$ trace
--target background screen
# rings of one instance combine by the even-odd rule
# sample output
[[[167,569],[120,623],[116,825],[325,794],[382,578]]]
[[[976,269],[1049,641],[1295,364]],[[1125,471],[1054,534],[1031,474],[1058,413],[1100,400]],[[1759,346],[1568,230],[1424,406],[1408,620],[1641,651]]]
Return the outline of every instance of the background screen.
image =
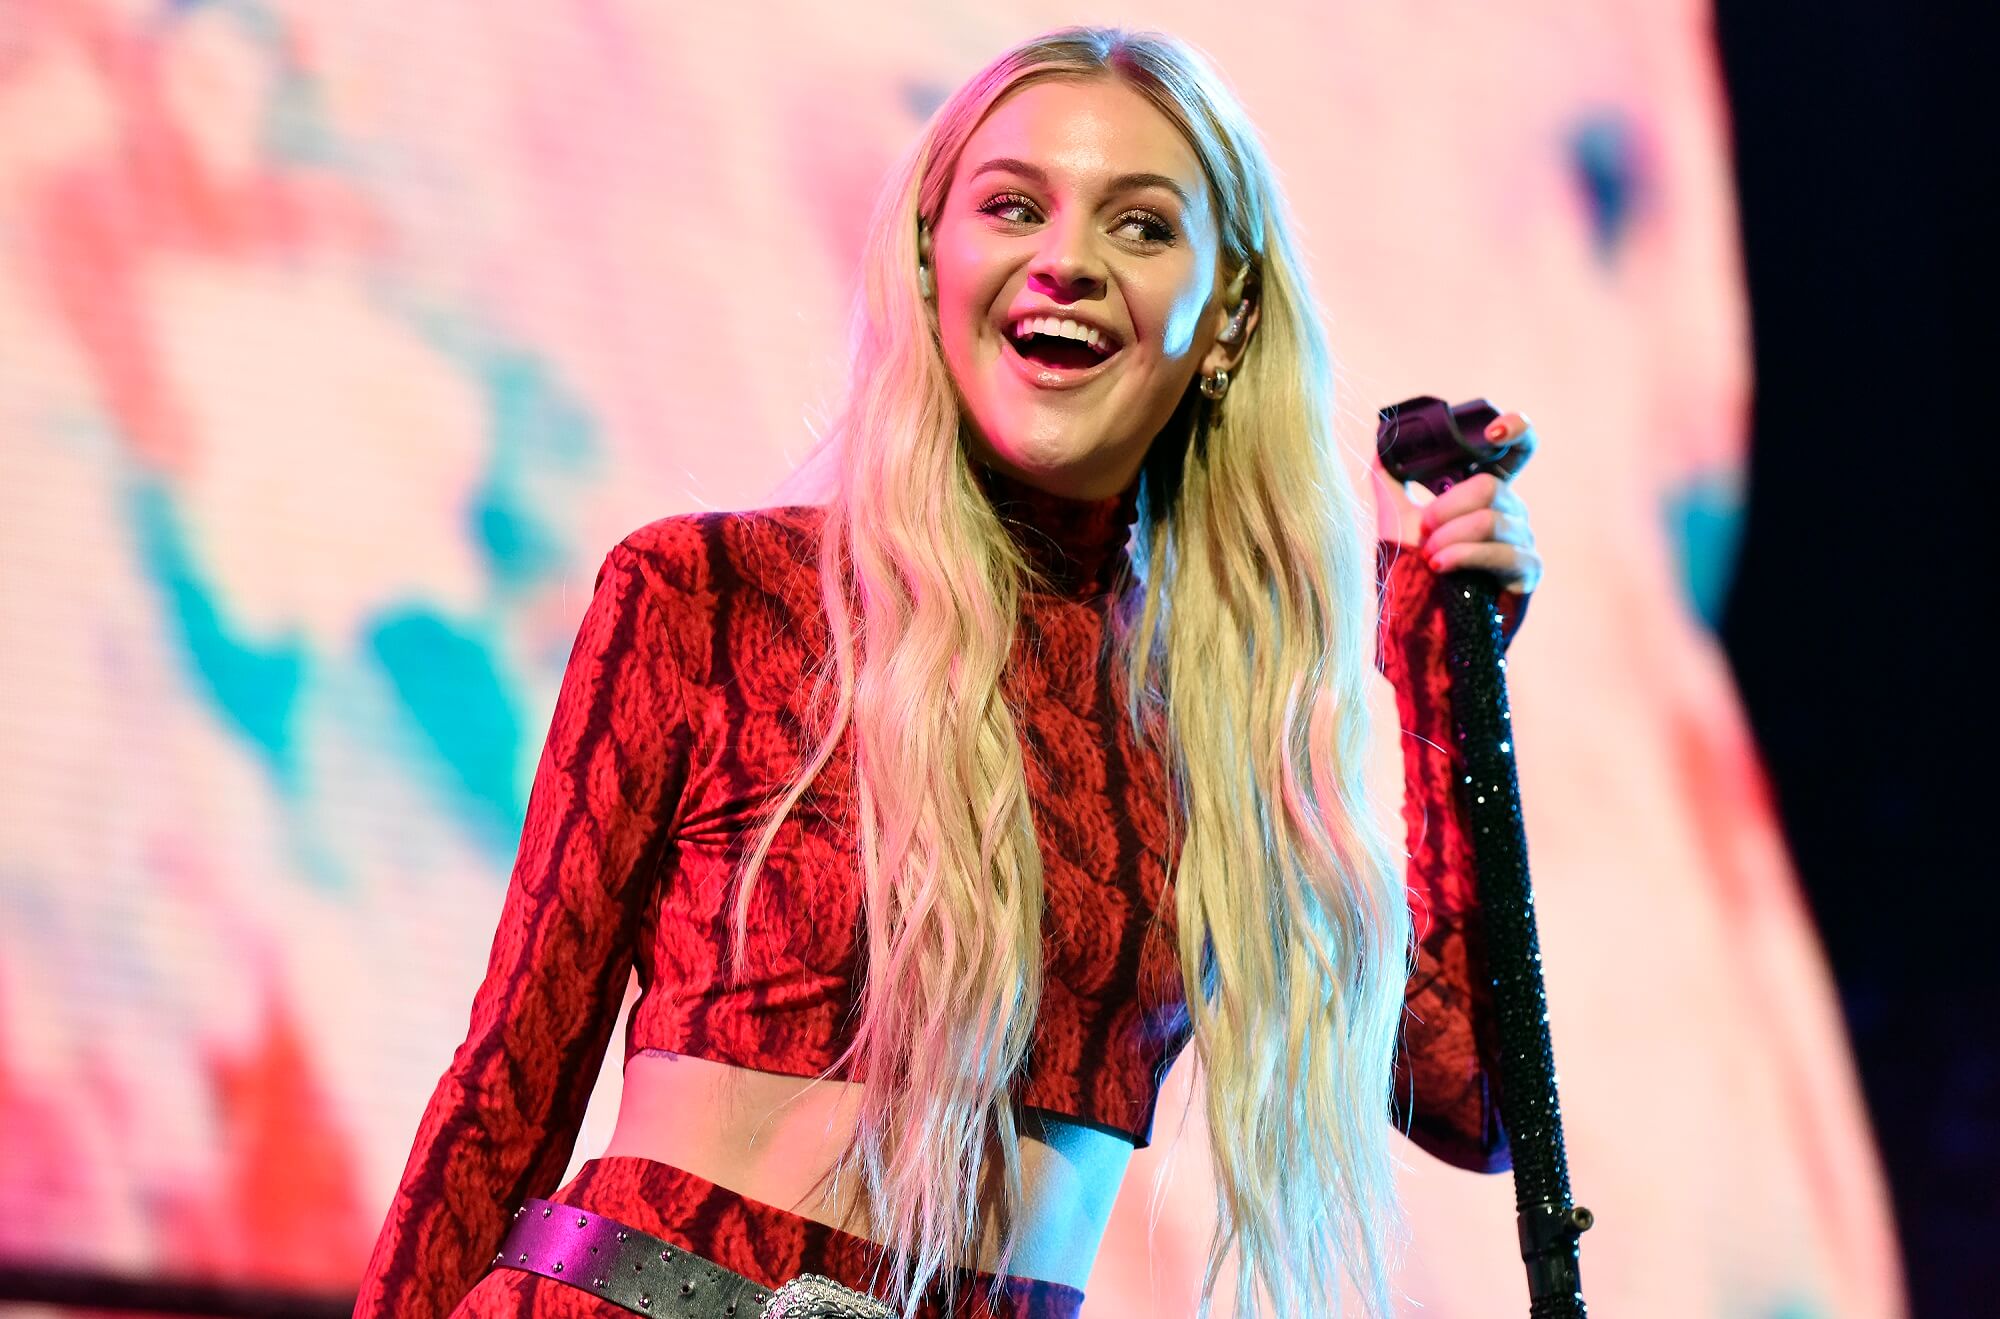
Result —
[[[849,283],[877,182],[944,94],[1006,44],[1061,22],[1114,19],[1169,30],[1207,49],[1244,99],[1283,175],[1339,360],[1344,442],[1368,453],[1375,407],[1417,394],[1488,397],[1533,416],[1542,448],[1519,480],[1549,572],[1508,667],[1574,1185],[1603,1224],[1584,1243],[1592,1305],[1616,1316],[1885,1314],[1896,1282],[1887,1212],[1834,1005],[1713,627],[1728,582],[1743,480],[1749,356],[1719,85],[1704,6],[1262,4],[737,6],[171,4],[0,2],[0,1197],[39,1211],[0,1215],[0,1259],[148,1277],[351,1292],[481,972],[561,668],[604,551],[654,517],[763,503],[838,396]],[[1189,1313],[1212,1215],[1198,1113],[1182,1120],[1186,1067],[1177,1067],[1088,1289],[1091,1314]],[[1414,1238],[1398,1283],[1413,1315],[1484,1317],[1521,1292],[1509,1179],[1457,1172],[1403,1145]],[[616,1103],[616,1069],[604,1077],[575,1157],[601,1149]],[[1392,724],[1376,769],[1399,792]]]

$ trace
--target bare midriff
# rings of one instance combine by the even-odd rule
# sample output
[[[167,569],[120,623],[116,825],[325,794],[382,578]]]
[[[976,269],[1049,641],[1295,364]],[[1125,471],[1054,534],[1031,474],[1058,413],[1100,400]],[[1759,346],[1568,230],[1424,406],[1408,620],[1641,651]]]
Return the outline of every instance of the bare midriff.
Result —
[[[882,1239],[873,1231],[854,1175],[835,1185],[828,1175],[853,1133],[861,1092],[859,1083],[779,1075],[657,1050],[642,1050],[627,1061],[618,1119],[605,1155],[642,1157],[671,1165],[746,1197],[871,1240]],[[1125,1136],[1031,1109],[1020,1141],[1024,1192],[1019,1239],[1007,1273],[1084,1288],[1134,1146]],[[976,1260],[960,1260],[962,1266],[997,1272],[1000,1243],[994,1206],[982,1203],[981,1220],[988,1226]]]

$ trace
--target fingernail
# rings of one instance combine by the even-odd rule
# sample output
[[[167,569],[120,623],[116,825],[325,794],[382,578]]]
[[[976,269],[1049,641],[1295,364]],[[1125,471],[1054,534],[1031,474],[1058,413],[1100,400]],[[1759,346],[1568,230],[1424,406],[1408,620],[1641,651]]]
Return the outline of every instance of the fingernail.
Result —
[[[1506,427],[1501,421],[1495,421],[1486,428],[1485,434],[1487,438],[1496,440],[1504,437],[1506,433]]]

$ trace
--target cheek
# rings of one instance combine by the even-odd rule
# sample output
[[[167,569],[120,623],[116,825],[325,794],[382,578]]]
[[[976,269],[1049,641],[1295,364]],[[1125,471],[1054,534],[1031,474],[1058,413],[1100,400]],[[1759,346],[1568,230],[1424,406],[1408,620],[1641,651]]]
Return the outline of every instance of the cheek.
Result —
[[[940,312],[952,326],[952,333],[962,336],[976,333],[1005,282],[1007,266],[1002,254],[986,249],[976,242],[962,239],[946,243],[942,238],[934,250],[934,268]]]
[[[962,405],[976,414],[985,414],[989,406],[993,372],[999,367],[999,344],[986,335],[990,304],[984,284],[973,270],[961,270],[955,283],[941,271],[936,308],[936,330],[939,348]]]
[[[1207,302],[1205,282],[1190,278],[1162,282],[1133,290],[1135,313],[1143,309],[1149,322],[1159,327],[1158,338],[1163,356],[1172,359],[1187,356],[1194,348]]]
[[[1167,356],[1176,358],[1188,355],[1193,349],[1203,306],[1202,299],[1191,296],[1172,307],[1166,319],[1163,351]]]

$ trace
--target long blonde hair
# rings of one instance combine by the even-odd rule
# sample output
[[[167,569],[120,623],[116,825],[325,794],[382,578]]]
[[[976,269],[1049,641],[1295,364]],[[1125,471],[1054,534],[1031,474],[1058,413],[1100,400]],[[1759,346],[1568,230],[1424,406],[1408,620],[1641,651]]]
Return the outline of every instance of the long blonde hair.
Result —
[[[916,280],[918,224],[935,222],[963,146],[997,100],[1027,82],[1053,77],[1116,77],[1143,94],[1185,134],[1203,164],[1220,213],[1225,268],[1254,271],[1261,320],[1222,409],[1191,395],[1150,449],[1140,480],[1132,563],[1144,595],[1128,594],[1119,635],[1131,720],[1165,755],[1181,843],[1171,869],[1182,970],[1213,1151],[1218,1213],[1201,1291],[1205,1315],[1226,1259],[1238,1252],[1237,1308],[1250,1314],[1260,1288],[1282,1316],[1336,1312],[1344,1271],[1372,1313],[1388,1313],[1387,1255],[1398,1224],[1389,1150],[1392,1057],[1411,953],[1400,866],[1363,783],[1373,566],[1361,511],[1334,442],[1330,361],[1268,161],[1241,108],[1211,68],[1184,44],[1159,34],[1072,27],[1003,53],[942,105],[886,185],[873,218],[853,327],[854,371],[842,411],[800,469],[825,483],[819,570],[829,638],[821,739],[745,860],[736,897],[739,960],[751,889],[778,827],[851,728],[859,870],[865,892],[866,981],[852,1042],[839,1063],[865,1082],[857,1131],[840,1169],[858,1169],[875,1233],[901,1261],[887,1289],[904,1306],[977,1248],[981,1186],[999,1187],[1004,1267],[1016,1241],[1022,1167],[1010,1084],[1024,1064],[1041,995],[1042,873],[1014,719],[1000,688],[1027,566],[980,489],[963,444],[958,400]]]

